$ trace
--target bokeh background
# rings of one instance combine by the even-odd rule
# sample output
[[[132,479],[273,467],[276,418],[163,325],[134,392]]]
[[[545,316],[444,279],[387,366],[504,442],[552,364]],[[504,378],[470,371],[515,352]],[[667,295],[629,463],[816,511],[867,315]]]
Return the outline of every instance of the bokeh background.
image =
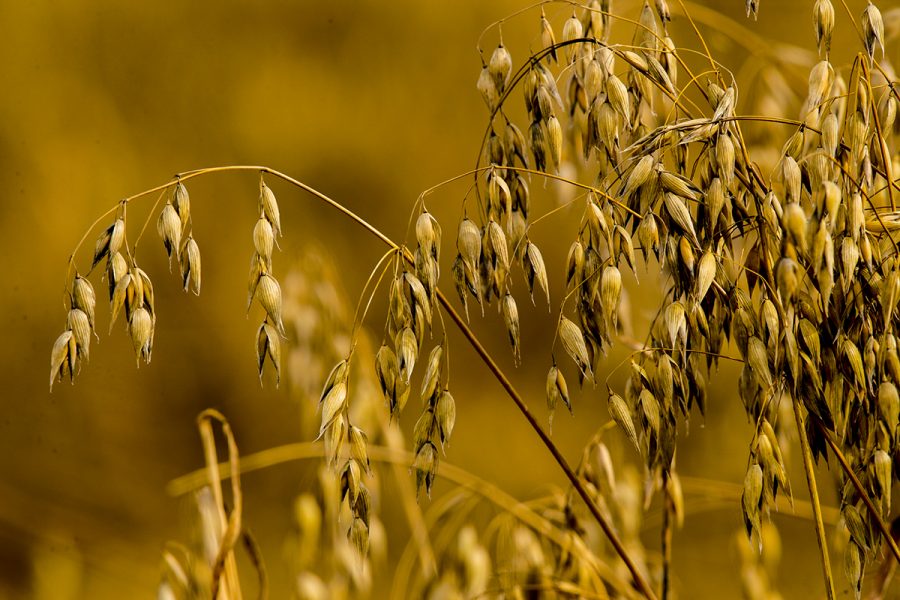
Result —
[[[125,196],[162,183],[178,171],[224,164],[262,164],[281,170],[336,198],[396,239],[403,238],[410,208],[421,190],[473,167],[487,116],[474,85],[480,66],[475,43],[483,27],[525,5],[517,1],[379,2],[374,0],[221,2],[7,1],[0,2],[0,116],[0,238],[5,259],[0,297],[3,325],[0,439],[0,597],[45,599],[149,597],[155,593],[163,545],[190,532],[189,503],[166,494],[166,482],[203,464],[194,418],[203,408],[216,407],[230,418],[242,453],[309,439],[310,424],[300,422],[305,410],[285,387],[259,386],[254,365],[256,318],[245,319],[246,276],[258,183],[253,174],[224,174],[191,181],[194,234],[203,253],[203,293],[199,298],[182,294],[151,225],[140,247],[141,264],[155,281],[159,319],[152,364],[137,368],[122,326],[107,337],[102,281],[95,277],[101,338],[76,383],[47,390],[49,349],[65,324],[64,289],[67,258],[93,219]],[[561,475],[514,407],[456,335],[451,337],[458,423],[447,460],[525,500],[563,484]],[[342,290],[353,303],[382,248],[353,225],[301,193],[271,181],[280,199],[285,236],[275,269],[284,274],[311,246],[332,257]],[[683,598],[736,597],[740,594],[735,536],[742,524],[737,495],[731,501],[707,501],[688,516],[674,543],[675,587]],[[678,451],[682,476],[740,484],[751,434],[732,386],[736,372],[726,367],[713,381],[707,419],[695,418]],[[245,521],[259,537],[276,597],[288,597],[290,581],[282,550],[296,494],[315,487],[315,468],[292,463],[245,476]],[[754,37],[814,47],[809,2],[763,2],[758,23],[744,19],[742,1],[711,6],[749,30],[707,29],[713,52],[726,64],[754,79],[772,46],[748,44]],[[543,419],[546,415],[543,392],[552,333],[522,295],[523,365],[514,370],[498,318],[474,318],[475,327]],[[812,524],[789,515],[777,517],[784,548],[778,583],[787,598],[813,598],[822,594]],[[607,416],[604,390],[587,390],[576,397],[576,419],[559,413],[553,436],[572,463]],[[532,235],[545,251],[555,302],[561,297],[561,270],[580,212],[574,208]],[[449,185],[429,198],[429,208],[445,224],[444,257],[450,256],[467,182]],[[516,63],[540,41],[534,12],[506,24],[503,35]],[[632,291],[634,330],[641,333],[660,290],[660,278],[649,272]],[[408,534],[389,497],[382,497],[391,559],[396,559]],[[836,64],[851,61],[849,27],[836,33]],[[553,188],[533,183],[539,213],[554,207]],[[129,208],[132,228],[148,214],[152,197]],[[385,304],[379,299],[372,308],[371,331],[380,336]],[[553,5],[546,10],[558,29],[571,9]],[[617,458],[633,460],[616,433],[608,436]],[[791,472],[798,500],[805,497],[802,470],[795,464]],[[76,262],[84,270],[97,232],[91,232]],[[785,78],[803,94],[805,72],[799,67]],[[695,46],[688,28],[676,23],[676,42]],[[616,1],[616,10],[635,18],[640,6]],[[648,526],[645,540],[655,548],[658,532]],[[488,53],[497,41],[495,29],[484,40]],[[624,354],[613,352],[605,364],[610,370]],[[414,409],[401,424],[407,431],[416,418]]]

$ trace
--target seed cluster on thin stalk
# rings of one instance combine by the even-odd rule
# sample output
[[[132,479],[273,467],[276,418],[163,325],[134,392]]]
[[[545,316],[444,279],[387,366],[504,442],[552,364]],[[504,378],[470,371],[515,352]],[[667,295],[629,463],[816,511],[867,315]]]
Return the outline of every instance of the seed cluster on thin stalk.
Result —
[[[222,171],[254,171],[261,176],[248,297],[265,311],[256,339],[258,375],[271,363],[280,381],[284,299],[271,260],[281,229],[278,205],[262,174],[280,178],[341,212],[389,247],[364,287],[346,354],[328,375],[319,398],[322,449],[336,502],[350,513],[346,538],[365,556],[371,536],[370,449],[367,435],[351,419],[349,390],[359,328],[382,281],[387,276],[388,315],[373,366],[390,418],[399,418],[415,386],[422,401],[409,462],[416,481],[415,499],[424,490],[429,497],[456,420],[456,404],[449,390],[449,350],[443,317],[451,319],[509,395],[573,486],[538,510],[508,505],[516,521],[497,535],[498,586],[514,593],[555,585],[570,595],[669,595],[673,526],[683,519],[685,502],[676,468],[677,434],[695,410],[706,413],[708,382],[722,359],[742,365],[735,389],[753,429],[740,502],[749,550],[775,539],[768,516],[781,495],[793,498],[787,468],[791,430],[798,435],[828,598],[835,593],[814,464],[821,456],[836,458],[845,575],[859,598],[867,565],[900,559],[887,525],[900,469],[900,364],[896,329],[900,326],[900,229],[898,82],[887,56],[885,19],[872,2],[847,24],[858,28],[862,49],[847,65],[832,62],[831,38],[837,22],[831,0],[815,0],[812,32],[818,56],[809,61],[803,105],[795,119],[781,114],[741,115],[738,81],[715,60],[683,3],[674,17],[666,0],[645,1],[635,19],[613,14],[609,0],[547,0],[495,24],[500,42],[488,56],[479,45],[482,67],[475,86],[491,113],[473,171],[472,195],[464,198],[451,273],[463,314],[495,305],[506,329],[515,364],[522,362],[521,328],[514,284],[520,266],[532,303],[547,304],[554,331],[545,390],[551,421],[559,403],[573,409],[567,372],[590,391],[603,386],[610,417],[641,457],[643,475],[617,474],[599,431],[573,470],[508,379],[439,288],[442,228],[421,199],[415,206],[415,249],[396,243],[347,208],[293,178],[265,167],[227,166],[183,173],[172,182],[120,202],[113,222],[98,239],[87,276],[68,265],[66,328],[51,350],[51,382],[75,374],[88,355],[95,328],[95,292],[87,277],[98,265],[105,268],[112,324],[122,312],[139,362],[150,360],[156,320],[152,285],[126,240],[126,207],[136,197],[162,190],[157,227],[170,261],[179,265],[185,290],[200,291],[200,257],[192,235],[186,179]],[[563,208],[581,203],[579,224],[566,232],[565,293],[554,308],[548,271],[539,244],[543,228],[563,210],[534,207],[530,190],[550,180],[581,192]],[[627,298],[622,275],[656,263],[662,267],[665,296],[642,341],[623,337]],[[641,514],[660,491],[663,518],[660,568],[651,567],[639,541]],[[514,17],[530,18],[538,48],[517,67],[499,29]],[[430,572],[431,590],[484,589],[485,560],[468,561],[451,553],[446,564],[473,571],[465,583],[445,588],[447,572]],[[599,379],[609,347],[624,339],[632,349],[622,390]],[[783,128],[772,161],[747,142],[744,133],[760,125]],[[673,19],[684,19],[699,39],[699,50],[676,44],[668,28]],[[761,598],[763,572],[744,556],[746,595]],[[621,20],[634,26],[629,43],[618,42],[612,27]],[[481,556],[481,542],[460,534],[459,551]],[[757,17],[761,3],[747,0],[748,16]],[[524,100],[524,118],[510,107],[514,98]],[[613,572],[620,562],[631,582]],[[428,556],[427,534],[418,548]],[[777,101],[759,103],[777,111]]]
[[[709,374],[733,343],[743,365],[737,388],[748,417],[756,425],[741,502],[748,536],[761,545],[761,520],[781,490],[791,496],[782,446],[793,403],[808,456],[826,456],[835,439],[850,470],[841,474],[841,510],[850,535],[845,572],[859,595],[866,564],[881,554],[893,485],[900,473],[900,440],[896,327],[900,284],[900,255],[890,233],[898,228],[895,208],[897,156],[894,137],[898,99],[893,73],[884,58],[884,27],[879,10],[869,2],[860,19],[864,51],[843,71],[829,61],[835,13],[829,0],[817,0],[813,15],[815,40],[821,60],[810,68],[807,98],[797,121],[773,114],[758,118],[793,127],[772,173],[763,173],[749,154],[740,125],[755,118],[738,116],[738,83],[725,80],[710,56],[713,71],[702,77],[693,74],[666,29],[671,16],[665,1],[643,5],[630,46],[610,43],[609,3],[592,2],[565,19],[559,39],[542,7],[539,28],[543,49],[531,54],[517,71],[503,39],[483,64],[477,85],[491,115],[477,169],[478,222],[463,218],[458,233],[457,288],[464,307],[470,294],[481,304],[508,295],[508,253],[523,266],[531,290],[536,273],[547,273],[531,235],[529,181],[537,177],[561,180],[585,191],[584,213],[566,261],[566,287],[555,337],[576,367],[579,381],[595,381],[599,359],[618,334],[622,295],[621,268],[636,269],[636,251],[661,263],[670,280],[666,300],[634,356],[623,393],[609,391],[609,413],[644,458],[648,491],[663,489],[668,503],[680,501],[672,496],[678,422],[706,409]],[[554,356],[545,388],[551,415],[560,400],[570,407],[568,385]],[[508,107],[511,97],[524,97],[527,122],[517,126]],[[562,172],[588,174],[586,183],[559,176]],[[692,79],[679,88],[679,69]],[[760,3],[748,2],[748,14],[756,15]],[[708,111],[700,109],[694,98],[708,102]]]
[[[138,365],[142,361],[150,363],[156,322],[153,285],[149,275],[140,267],[128,243],[126,219],[128,200],[119,203],[114,220],[96,240],[90,268],[86,276],[82,276],[74,266],[74,254],[70,263],[71,281],[66,285],[69,309],[66,329],[57,339],[51,352],[50,387],[67,376],[72,380],[83,362],[88,360],[91,336],[97,336],[95,319],[96,295],[88,277],[98,266],[104,268],[110,305],[110,332],[122,312],[135,352]],[[170,196],[159,215],[157,227],[171,266],[173,259],[180,267],[185,292],[191,289],[199,295],[201,279],[201,270],[199,248],[191,233],[190,197],[182,182],[174,182]]]

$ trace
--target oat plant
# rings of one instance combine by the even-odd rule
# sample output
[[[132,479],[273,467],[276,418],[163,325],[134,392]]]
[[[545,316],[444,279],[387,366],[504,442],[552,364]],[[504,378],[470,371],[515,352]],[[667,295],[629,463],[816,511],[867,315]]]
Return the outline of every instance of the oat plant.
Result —
[[[827,598],[843,588],[884,598],[900,560],[892,497],[900,472],[900,355],[897,338],[900,302],[898,84],[888,45],[899,11],[815,0],[807,32],[809,49],[790,65],[772,48],[757,49],[766,59],[755,90],[711,54],[700,27],[717,27],[753,45],[755,23],[736,23],[699,6],[660,0],[615,13],[609,0],[550,0],[533,4],[486,28],[477,42],[481,65],[475,84],[489,112],[472,169],[421,193],[412,210],[409,239],[392,240],[359,215],[302,182],[266,166],[231,165],[183,172],[167,183],[124,199],[97,220],[77,245],[67,266],[68,319],[51,352],[51,382],[74,377],[86,361],[97,324],[93,279],[106,281],[110,330],[121,316],[139,362],[150,362],[157,322],[151,276],[138,265],[137,246],[148,224],[128,221],[130,203],[158,196],[151,215],[171,264],[180,273],[185,291],[201,292],[201,260],[192,227],[188,186],[193,179],[236,170],[258,179],[258,220],[253,225],[247,303],[262,308],[256,343],[258,375],[280,381],[291,340],[287,304],[273,257],[283,230],[276,195],[299,203],[294,187],[339,211],[386,246],[363,291],[331,373],[321,370],[318,439],[241,463],[223,415],[200,415],[208,469],[182,491],[204,483],[211,542],[204,558],[166,557],[168,590],[174,597],[240,597],[233,551],[242,534],[239,483],[233,485],[230,511],[222,497],[222,479],[296,457],[322,459],[322,502],[305,495],[297,503],[298,563],[304,574],[298,595],[315,598],[333,592],[316,574],[310,539],[319,540],[322,519],[343,525],[329,533],[346,593],[370,590],[368,559],[375,519],[371,499],[375,465],[409,465],[414,483],[403,496],[414,537],[395,574],[395,595],[670,598],[672,538],[687,506],[676,464],[678,438],[691,416],[705,414],[709,383],[722,360],[741,365],[734,391],[755,431],[747,443],[746,475],[733,505],[744,514],[742,583],[749,599],[778,597],[757,555],[776,535],[769,514],[787,499],[796,507],[786,461],[798,441]],[[441,465],[465,398],[452,396],[447,329],[456,327],[512,401],[566,477],[571,487],[525,506],[449,464]],[[573,466],[550,437],[552,417],[561,404],[571,411],[574,387],[606,401],[611,419],[639,459],[640,470],[614,465],[604,441],[604,424]],[[546,355],[546,399],[551,421],[544,425],[516,388],[512,369],[530,351],[520,340],[519,302],[545,304],[554,335]],[[627,278],[648,272],[663,284],[663,300],[646,330],[627,336]],[[455,223],[440,223],[426,207],[434,195],[459,180],[472,182]],[[475,334],[479,316],[501,319],[509,336],[511,360],[491,356]],[[479,494],[503,510],[482,532],[450,515]],[[642,516],[656,495],[662,508],[660,549],[645,549],[638,538]],[[548,268],[540,247],[555,233],[571,243],[564,269]],[[817,462],[832,471],[840,506],[833,516],[820,500]],[[423,510],[422,500],[442,474],[465,492]],[[834,56],[830,40],[837,24],[858,35],[857,55]],[[210,435],[212,422],[221,422],[232,454],[221,471]],[[844,562],[838,570],[830,562],[826,521],[844,535]],[[357,385],[379,396],[363,425],[355,411]],[[513,27],[531,31],[531,48],[507,48],[502,36]],[[381,293],[388,299],[383,324],[366,331],[372,300]],[[208,589],[190,582],[185,564],[206,561]],[[392,421],[415,418],[412,442],[405,450]],[[96,226],[105,226],[82,269],[78,251]],[[620,366],[604,359],[615,343],[631,351]],[[537,188],[563,191],[556,205],[538,202]],[[440,288],[442,273],[453,282],[454,302]],[[748,18],[768,8],[747,0]],[[614,387],[611,375],[625,371],[624,385]],[[410,395],[422,400],[411,418]]]

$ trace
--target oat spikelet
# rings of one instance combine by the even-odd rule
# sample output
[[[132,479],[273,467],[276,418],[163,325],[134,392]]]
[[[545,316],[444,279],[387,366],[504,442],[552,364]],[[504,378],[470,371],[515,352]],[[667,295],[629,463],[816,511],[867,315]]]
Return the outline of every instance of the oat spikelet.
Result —
[[[492,77],[498,93],[502,94],[509,80],[512,67],[512,60],[509,52],[502,43],[492,52],[488,67],[490,74]]]
[[[562,129],[559,121],[555,115],[550,115],[547,121],[547,144],[552,163],[558,172],[561,164],[563,138]]]
[[[280,371],[281,355],[280,336],[275,328],[269,322],[263,322],[260,326],[257,336],[257,359],[258,371],[261,385],[266,358],[269,358],[275,370],[276,380],[276,386],[280,383],[281,369]]]
[[[542,6],[541,13],[541,38],[543,49],[550,49],[550,56],[554,62],[558,63],[558,56],[555,48],[556,42],[554,33],[551,24],[547,19]]]
[[[820,56],[824,52],[826,58],[830,51],[831,40],[835,19],[834,9],[830,0],[816,0],[814,7],[814,25],[817,45]]]
[[[530,293],[534,304],[534,284],[536,280],[545,294],[549,309],[550,303],[549,283],[545,264],[541,253],[538,247],[533,243],[528,241],[526,245],[526,249],[522,256],[523,268],[525,271]]]
[[[487,65],[484,65],[479,76],[477,83],[477,88],[489,110],[492,111],[496,108],[499,102],[499,93],[493,77]]]
[[[133,345],[136,355],[136,362],[139,367],[142,358],[146,363],[150,362],[152,350],[153,332],[154,327],[153,320],[148,311],[142,307],[138,307],[132,314],[129,323],[129,329]]]
[[[190,220],[190,198],[187,190],[183,183],[179,182],[176,185],[173,196],[173,205],[181,221],[182,230],[187,226]]]
[[[93,330],[94,322],[96,299],[94,289],[88,279],[76,274],[73,284],[72,299],[74,307],[84,311],[88,318],[90,326]]]
[[[549,414],[549,425],[552,431],[552,425],[558,403],[561,400],[572,415],[572,406],[566,381],[562,373],[554,363],[548,373],[546,381],[546,397]]]
[[[182,272],[183,288],[185,292],[189,291],[192,287],[196,295],[200,295],[201,279],[201,261],[199,248],[196,242],[191,235],[188,235],[182,250]]]
[[[520,328],[519,317],[517,307],[515,300],[511,294],[506,293],[501,300],[501,311],[503,319],[507,329],[508,337],[510,343],[512,347],[514,358],[518,365],[521,361],[520,338]]]
[[[56,340],[51,351],[51,365],[49,385],[51,391],[55,381],[60,380],[68,373],[70,378],[73,376],[77,353],[74,335],[71,330],[65,330]]]
[[[284,334],[284,328],[282,320],[282,295],[281,288],[277,280],[272,276],[268,274],[264,274],[260,277],[256,292],[256,297],[272,322],[277,328],[280,333]]]
[[[874,56],[876,47],[880,47],[884,57],[884,23],[881,13],[877,7],[870,1],[864,11],[861,18],[863,31],[865,36],[865,41],[866,49],[871,60],[874,60]]]
[[[260,214],[270,222],[275,236],[282,236],[282,231],[280,221],[280,213],[276,198],[273,191],[260,179],[260,189],[259,208]]]
[[[563,315],[560,321],[558,334],[563,347],[566,352],[575,362],[579,369],[586,377],[592,381],[594,377],[592,372],[590,360],[585,340],[581,330],[577,325]]]
[[[271,269],[272,263],[272,254],[275,242],[274,231],[272,225],[268,219],[264,217],[260,217],[254,227],[253,234],[253,239],[257,254],[261,256],[266,262],[268,268]]]
[[[640,445],[630,410],[624,399],[610,390],[608,401],[608,410],[611,417],[616,422],[626,435],[626,436],[638,451],[640,451]]]
[[[427,362],[426,372],[422,380],[420,395],[425,402],[432,397],[439,388],[441,372],[443,352],[442,345],[437,345],[432,350],[429,355]]]
[[[171,259],[174,253],[177,259],[180,248],[182,227],[180,217],[171,202],[167,202],[160,214],[157,224],[157,230],[164,244],[168,256],[170,260],[170,268],[171,266]]]
[[[125,220],[119,216],[99,237],[95,245],[92,264],[92,268],[105,258],[116,254],[120,249],[124,241],[125,233]]]
[[[79,357],[83,356],[85,360],[89,359],[89,354],[92,328],[87,314],[79,308],[72,308],[67,315],[67,328],[72,332],[76,343],[77,351]]]
[[[449,391],[445,388],[441,393],[439,398],[435,405],[434,415],[438,426],[442,447],[447,444],[455,426],[456,414],[455,401]]]

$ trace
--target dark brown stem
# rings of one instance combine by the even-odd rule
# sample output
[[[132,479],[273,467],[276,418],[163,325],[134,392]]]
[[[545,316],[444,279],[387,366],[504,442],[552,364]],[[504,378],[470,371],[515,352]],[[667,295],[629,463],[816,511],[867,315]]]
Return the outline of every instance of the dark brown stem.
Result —
[[[438,289],[437,294],[438,300],[491,372],[497,379],[549,451],[576,491],[583,500],[617,553],[621,558],[631,574],[636,586],[647,599],[656,599],[655,595],[648,583],[628,554],[611,525],[603,515],[592,497],[559,450],[530,411],[520,395],[502,371],[443,293]]]
[[[833,439],[823,423],[816,419],[815,423],[820,430],[826,442],[831,449],[841,466],[843,470],[854,486],[865,504],[870,515],[876,523],[878,528],[895,558],[900,564],[900,549],[893,537],[888,526],[881,517],[878,509],[858,478],[841,450]]]

